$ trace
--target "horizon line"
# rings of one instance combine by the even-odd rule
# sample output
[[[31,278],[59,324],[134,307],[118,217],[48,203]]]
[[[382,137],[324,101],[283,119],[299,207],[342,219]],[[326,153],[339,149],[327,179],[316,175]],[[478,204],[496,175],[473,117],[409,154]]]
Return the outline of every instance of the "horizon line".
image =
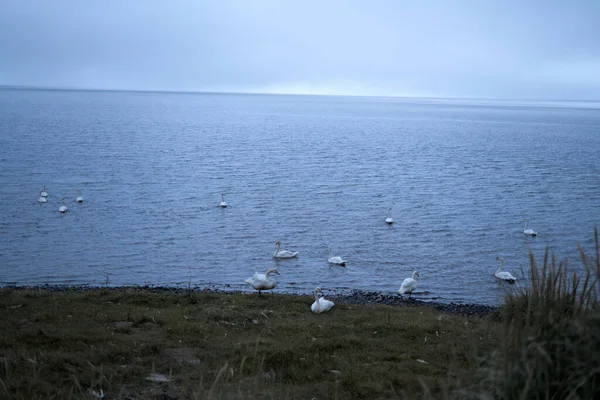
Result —
[[[600,99],[591,100],[578,99],[580,100],[522,98],[504,97],[486,97],[452,96],[386,95],[346,94],[324,93],[300,93],[278,92],[240,91],[189,90],[165,89],[125,89],[105,88],[45,86],[27,85],[14,85],[0,84],[0,89],[25,90],[70,91],[113,92],[154,93],[189,94],[242,95],[273,95],[280,96],[284,95],[295,96],[345,97],[376,98],[387,98],[433,100],[468,100],[491,101],[509,101],[532,102],[545,102],[549,103],[556,102],[581,103],[599,103]]]

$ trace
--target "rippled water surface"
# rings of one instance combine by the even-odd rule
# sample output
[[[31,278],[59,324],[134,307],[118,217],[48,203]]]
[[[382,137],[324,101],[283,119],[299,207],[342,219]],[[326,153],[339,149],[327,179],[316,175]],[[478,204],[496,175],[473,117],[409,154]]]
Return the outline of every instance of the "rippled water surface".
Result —
[[[546,246],[559,257],[568,257],[574,268],[581,268],[576,243],[592,251],[594,224],[600,223],[600,111],[592,107],[545,106],[379,98],[67,91],[0,90],[0,285],[77,283],[123,285],[227,285],[239,289],[250,274],[277,266],[280,270],[278,290],[308,292],[317,285],[334,290],[364,289],[396,292],[402,280],[418,269],[421,275],[418,298],[498,304],[506,288],[494,279],[497,255],[506,258],[506,269],[516,274],[528,265],[528,251],[531,247],[541,261]],[[276,262],[272,257],[278,238],[286,249],[300,251],[298,259]],[[346,268],[327,266],[328,244],[349,263]],[[535,239],[522,234],[524,217],[539,234]],[[36,202],[43,183],[50,195],[46,204]],[[391,227],[383,222],[390,205],[395,222]],[[65,215],[57,212],[61,196],[70,210]],[[86,202],[76,204],[77,189],[81,188]],[[218,207],[223,191],[230,208]]]

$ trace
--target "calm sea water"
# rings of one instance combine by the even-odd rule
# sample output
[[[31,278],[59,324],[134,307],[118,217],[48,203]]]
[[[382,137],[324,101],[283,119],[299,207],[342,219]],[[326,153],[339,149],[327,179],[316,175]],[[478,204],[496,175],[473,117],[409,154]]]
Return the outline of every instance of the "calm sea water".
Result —
[[[506,258],[506,269],[518,274],[521,266],[527,269],[529,248],[541,259],[546,246],[558,257],[568,257],[573,268],[581,268],[577,242],[592,252],[594,225],[600,223],[600,110],[592,104],[548,104],[303,96],[15,90],[0,90],[0,285],[77,284],[110,285],[191,285],[245,288],[243,280],[255,272],[279,266],[278,291],[309,292],[317,285],[336,291],[356,289],[396,292],[402,280],[418,269],[421,277],[417,298],[497,304],[508,287],[494,279],[497,255]],[[276,262],[272,257],[278,239],[285,249],[300,251],[299,259]],[[328,246],[348,261],[347,268],[327,266]],[[539,234],[535,239],[522,234],[524,217]],[[49,193],[47,205],[36,202],[43,183]],[[383,222],[390,205],[396,223],[389,227]],[[57,212],[61,196],[70,210],[65,215]],[[85,203],[76,204],[77,188],[82,188]],[[223,192],[230,207],[218,207]]]

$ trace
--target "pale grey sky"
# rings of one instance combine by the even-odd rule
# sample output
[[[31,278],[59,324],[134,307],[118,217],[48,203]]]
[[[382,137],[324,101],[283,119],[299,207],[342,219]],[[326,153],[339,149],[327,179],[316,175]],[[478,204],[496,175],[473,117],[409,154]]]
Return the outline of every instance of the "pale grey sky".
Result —
[[[592,0],[487,0],[373,0],[287,0],[137,0],[4,0],[0,14],[0,85],[155,90],[269,92],[338,94],[579,100],[600,100],[600,1]]]

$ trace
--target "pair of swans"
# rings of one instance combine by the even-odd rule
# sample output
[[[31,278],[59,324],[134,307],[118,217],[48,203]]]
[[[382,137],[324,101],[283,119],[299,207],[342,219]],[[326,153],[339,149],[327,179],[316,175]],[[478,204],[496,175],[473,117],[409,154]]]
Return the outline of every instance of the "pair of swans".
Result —
[[[47,193],[45,185],[43,185],[43,187],[40,191],[40,196],[38,200],[38,202],[42,203],[46,203],[47,201],[46,197],[48,197],[48,193]]]
[[[512,284],[516,282],[517,280],[510,272],[502,270],[504,265],[504,259],[501,257],[497,257],[497,260],[500,261],[500,265],[498,269],[494,275],[496,278],[507,282]]]
[[[530,228],[528,228],[528,224],[529,220],[527,217],[525,220],[525,224],[523,232],[525,235],[536,236],[537,234],[537,232]]]
[[[277,283],[274,278],[270,277],[271,274],[281,275],[277,269],[268,269],[265,274],[260,274],[255,272],[253,276],[245,280],[245,282],[256,290],[258,290],[259,296],[261,295],[261,291],[274,289],[276,287]]]
[[[418,271],[414,271],[412,274],[412,277],[406,278],[402,283],[400,287],[398,292],[401,296],[404,294],[408,294],[410,299],[412,293],[418,286],[418,282],[416,279],[418,276],[420,279],[420,275]]]

